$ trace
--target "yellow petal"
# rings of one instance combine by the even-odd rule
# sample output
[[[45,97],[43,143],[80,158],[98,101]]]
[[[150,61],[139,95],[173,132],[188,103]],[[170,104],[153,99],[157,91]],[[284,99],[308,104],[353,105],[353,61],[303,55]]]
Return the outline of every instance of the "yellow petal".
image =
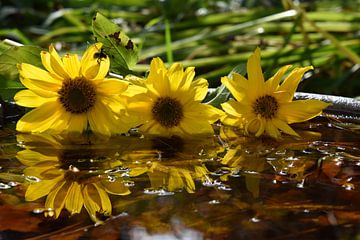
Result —
[[[102,184],[104,188],[108,193],[116,195],[126,195],[130,194],[129,188],[125,186],[124,182],[120,179],[116,179],[115,181],[103,181]]]
[[[64,79],[68,79],[70,77],[68,72],[66,71],[63,63],[61,59],[53,45],[51,45],[49,46],[50,60],[50,64],[53,71],[58,75]]]
[[[98,71],[97,75],[93,78],[96,79],[104,79],[108,73],[109,71],[110,66],[110,62],[109,58],[105,58],[105,59],[100,60],[102,61],[97,60],[97,63],[100,65]]]
[[[49,101],[54,101],[57,99],[55,98],[45,98],[38,95],[33,92],[34,91],[28,90],[24,90],[17,92],[16,95],[15,94],[14,99],[17,105],[28,107],[38,107],[43,104]]]
[[[200,119],[189,118],[185,118],[187,119],[182,120],[180,124],[179,128],[187,134],[190,135],[197,135],[208,134],[212,134],[215,132],[214,131],[211,125],[208,121]]]
[[[110,62],[109,58],[105,58],[100,60],[93,56],[101,50],[102,45],[101,43],[97,43],[92,45],[85,51],[80,63],[81,67],[81,74],[87,79],[103,79],[106,75],[108,72],[110,64]]]
[[[42,154],[39,152],[27,149],[20,151],[16,154],[16,156],[21,163],[27,166],[33,166],[37,164],[42,161],[48,161],[55,162],[55,164],[59,160],[57,156],[51,156]]]
[[[48,102],[43,104],[37,108],[27,113],[18,121],[16,126],[16,130],[22,132],[43,132],[49,129],[50,126],[60,117],[62,112],[61,107],[57,101],[52,102]]]
[[[61,88],[60,87],[50,83],[51,84],[41,81],[34,81],[30,79],[24,78],[20,78],[21,83],[26,87],[32,91],[36,94],[42,97],[49,98],[57,97],[58,95],[57,91]]]
[[[194,101],[198,101],[200,102],[204,99],[207,94],[208,90],[208,81],[205,79],[198,79],[194,81],[191,84],[189,91],[194,91]],[[193,95],[191,94],[190,94],[191,96]]]
[[[184,87],[185,82],[184,74],[182,65],[178,63],[175,63],[171,65],[167,74],[168,78],[169,78],[170,86],[171,91],[175,92],[181,88],[183,87],[186,88],[183,90],[188,90],[189,87],[191,83],[191,81],[186,84],[187,86],[188,87]]]
[[[237,127],[242,128],[244,124],[244,119],[239,117],[234,117],[230,115],[227,114],[225,115],[221,118],[221,122],[226,125],[233,126]]]
[[[331,104],[318,100],[296,100],[298,101],[294,101],[287,103],[281,104],[278,114],[280,119],[285,119],[287,123],[290,123],[303,122],[313,118],[321,114],[323,109],[330,105]]]
[[[40,198],[49,194],[49,193],[54,187],[58,182],[58,181],[62,179],[62,177],[59,177],[54,179],[48,180],[40,180],[40,182],[30,184],[27,189],[25,195],[25,197],[26,201],[34,201]]]
[[[184,110],[184,117],[191,118],[195,120],[204,120],[210,122],[208,123],[213,123],[218,120],[222,117],[224,113],[219,109],[207,104],[203,104],[195,102],[195,103],[190,104],[186,106],[188,107]]]
[[[68,124],[68,126],[66,130],[69,132],[74,132],[81,133],[85,130],[86,130],[88,122],[86,114],[71,114],[70,117]]]
[[[89,122],[90,129],[95,133],[104,135],[109,136],[111,135],[111,133],[107,125],[105,124],[108,122],[104,117],[102,106],[103,108],[103,106],[99,100],[95,105],[92,110],[87,113]]]
[[[261,95],[264,93],[264,79],[261,67],[260,58],[260,49],[256,48],[255,52],[249,57],[247,64],[247,71],[249,83],[248,84],[250,93],[254,92]]]
[[[285,73],[291,66],[292,65],[288,65],[281,67],[276,73],[276,74],[265,82],[266,93],[269,94],[273,93],[279,86],[281,80]]]
[[[97,91],[105,95],[119,95],[123,92],[128,88],[128,83],[124,81],[111,78],[109,78],[100,82],[97,86]]]
[[[175,168],[171,168],[170,170],[168,184],[168,189],[169,191],[173,191],[177,190],[182,189],[184,185],[181,177],[177,169]]]
[[[268,135],[274,138],[279,138],[281,134],[280,133],[277,128],[273,125],[272,121],[266,121],[265,126],[265,130]]]
[[[83,192],[84,206],[88,212],[90,216],[93,220],[97,221],[96,214],[96,212],[99,212],[101,208],[101,201],[98,194],[96,189],[93,184],[88,184],[84,186]]]
[[[291,97],[288,98],[288,101],[291,101],[292,98],[301,80],[301,79],[305,72],[314,68],[311,66],[307,67],[299,68],[294,69],[283,82],[278,89],[278,91],[285,91],[289,92]]]
[[[38,81],[43,83],[41,84],[49,84],[49,86],[56,85],[54,86],[60,87],[62,83],[62,80],[58,78],[46,71],[30,64],[24,63],[22,63],[17,65],[20,74],[22,78],[26,78],[31,80],[32,81]]]
[[[248,86],[248,81],[239,74],[235,73],[233,73],[233,79],[229,79],[228,77],[222,77],[221,80],[222,84],[228,89],[237,101],[242,101],[246,94],[247,84]]]
[[[181,173],[184,177],[185,179],[185,188],[188,193],[194,193],[195,189],[195,184],[193,179],[189,171],[184,169],[184,170],[181,171]]]
[[[279,129],[283,132],[290,135],[298,137],[300,137],[288,124],[283,121],[279,119],[272,119],[273,124]]]
[[[231,115],[235,117],[243,117],[248,115],[249,111],[251,111],[251,109],[249,109],[249,106],[242,104],[232,99],[229,100],[229,101],[222,104],[221,105],[223,109],[226,113]]]
[[[153,58],[150,64],[150,71],[147,79],[150,81],[157,81],[157,79],[163,78],[166,71],[166,68],[163,62],[160,58],[156,57],[158,58]]]
[[[59,218],[58,217],[65,204],[66,197],[67,193],[67,188],[68,184],[66,184],[66,181],[61,181],[63,182],[59,182],[50,192],[47,197],[45,204],[45,208],[51,208],[55,210],[55,218]]]
[[[81,185],[76,182],[72,182],[70,187],[69,187],[67,196],[66,198],[65,207],[71,214],[80,213],[81,210],[84,202],[81,189]]]
[[[266,120],[260,119],[259,120],[260,126],[258,130],[255,135],[257,137],[258,137],[264,133],[266,124]]]
[[[99,196],[101,200],[101,204],[102,212],[107,215],[110,215],[112,211],[112,205],[108,195],[106,191],[97,184],[93,184],[97,190]]]
[[[78,56],[75,54],[67,54],[62,58],[63,64],[64,62],[64,67],[66,71],[70,76],[73,79],[80,77],[80,62]]]

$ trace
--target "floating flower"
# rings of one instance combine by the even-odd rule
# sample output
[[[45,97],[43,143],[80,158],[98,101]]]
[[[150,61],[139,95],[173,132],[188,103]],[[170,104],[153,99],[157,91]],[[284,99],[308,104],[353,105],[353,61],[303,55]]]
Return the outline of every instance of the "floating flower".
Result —
[[[247,65],[248,80],[239,74],[234,73],[231,80],[227,76],[221,79],[222,83],[228,88],[236,100],[231,100],[222,104],[222,107],[228,115],[221,120],[226,124],[234,126],[243,127],[247,133],[255,134],[257,137],[265,133],[272,137],[277,138],[281,135],[280,131],[295,136],[299,136],[288,124],[306,121],[321,114],[323,109],[330,104],[317,100],[304,100],[292,101],[294,94],[303,74],[308,70],[313,69],[311,66],[300,68],[295,68],[285,79],[281,84],[279,84],[286,71],[289,69],[289,65],[280,68],[274,76],[265,82],[260,64],[260,50],[258,47],[248,60]]]
[[[176,135],[182,136],[196,134],[206,134],[213,133],[213,129],[211,125],[221,117],[222,112],[214,107],[200,102],[206,97],[208,86],[208,82],[204,79],[193,80],[195,72],[193,67],[183,69],[182,65],[175,63],[168,70],[160,58],[156,58],[151,61],[149,77],[138,84],[144,87],[146,92],[138,94],[129,99],[129,114],[138,118],[138,125],[142,125],[139,131],[153,135],[161,135],[165,136]]]
[[[113,163],[113,159],[110,161],[103,161],[108,157],[109,151],[101,151],[86,146],[69,148],[65,148],[55,139],[50,136],[24,135],[19,135],[17,140],[23,144],[31,144],[26,149],[18,152],[17,157],[20,162],[25,165],[24,174],[30,182],[25,193],[25,199],[28,201],[34,201],[46,196],[45,208],[50,210],[44,213],[48,216],[58,218],[62,210],[66,209],[72,214],[80,213],[84,206],[89,215],[94,222],[102,222],[97,217],[98,213],[108,216],[112,214],[112,204],[108,194],[117,195],[126,195],[131,193],[120,175],[107,173],[105,169],[108,169]]]
[[[46,131],[55,132],[82,132],[88,128],[94,132],[105,135],[109,135],[120,132],[127,132],[130,127],[126,122],[124,113],[125,109],[120,94],[126,90],[128,86],[127,82],[112,78],[105,78],[108,72],[110,64],[109,58],[105,57],[99,58],[97,57],[102,46],[100,42],[89,47],[80,61],[76,54],[67,54],[61,58],[51,44],[48,52],[42,50],[41,55],[42,63],[46,70],[41,69],[30,64],[24,63],[18,65],[20,75],[20,79],[23,85],[28,88],[17,93],[14,97],[16,104],[27,107],[34,107],[35,109],[24,115],[17,123],[16,130],[23,132],[42,132]]]

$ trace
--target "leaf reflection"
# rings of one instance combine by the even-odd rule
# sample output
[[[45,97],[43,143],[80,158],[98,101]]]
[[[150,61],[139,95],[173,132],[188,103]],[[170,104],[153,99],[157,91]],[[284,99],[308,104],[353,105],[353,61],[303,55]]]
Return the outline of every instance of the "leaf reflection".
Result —
[[[106,160],[116,155],[115,152],[108,151],[103,151],[93,148],[89,145],[80,147],[67,145],[62,146],[58,139],[47,135],[18,135],[17,138],[20,143],[28,143],[28,148],[25,144],[25,149],[17,153],[17,157],[20,162],[27,166],[24,170],[24,174],[30,182],[25,194],[26,201],[33,201],[46,196],[45,208],[51,210],[45,212],[46,216],[58,218],[61,212],[64,208],[71,214],[80,213],[84,206],[93,221],[100,223],[99,214],[106,216],[111,215],[112,210],[112,206],[109,195],[126,195],[130,193],[129,189],[125,185],[121,175],[117,173],[107,174],[103,171],[114,164]],[[36,147],[37,144],[42,147]]]

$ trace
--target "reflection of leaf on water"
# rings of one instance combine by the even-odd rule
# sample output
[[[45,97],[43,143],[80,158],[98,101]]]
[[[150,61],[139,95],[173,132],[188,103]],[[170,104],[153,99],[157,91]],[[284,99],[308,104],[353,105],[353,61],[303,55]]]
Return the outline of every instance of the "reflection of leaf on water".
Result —
[[[109,166],[106,160],[110,154],[107,150],[106,153],[84,146],[80,147],[76,146],[72,148],[61,148],[61,144],[54,139],[48,136],[44,137],[38,135],[34,138],[40,141],[41,148],[31,147],[17,153],[17,157],[21,163],[27,166],[24,170],[24,174],[30,182],[25,194],[26,201],[33,201],[46,196],[45,208],[54,210],[52,211],[47,211],[45,215],[58,217],[63,208],[67,209],[71,214],[80,213],[83,205],[94,222],[101,222],[97,217],[97,212],[106,216],[111,214],[112,210],[112,205],[108,194],[119,195],[125,195],[130,193],[129,189],[125,186],[121,176],[113,174],[112,175],[106,174],[104,168]],[[19,135],[18,140],[31,139],[31,134],[24,137]],[[44,147],[44,144],[55,145],[57,149]]]

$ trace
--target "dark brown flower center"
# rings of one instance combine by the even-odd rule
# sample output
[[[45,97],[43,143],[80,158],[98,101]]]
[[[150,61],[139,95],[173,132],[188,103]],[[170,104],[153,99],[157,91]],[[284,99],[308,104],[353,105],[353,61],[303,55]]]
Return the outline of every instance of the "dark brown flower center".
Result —
[[[181,103],[176,99],[168,97],[161,97],[157,99],[152,108],[152,113],[154,118],[158,123],[164,127],[168,128],[172,128],[173,127],[178,126],[183,117],[183,108]]]
[[[61,88],[58,93],[60,95],[59,99],[62,104],[67,111],[76,114],[85,113],[94,106],[96,99],[96,91],[94,86],[92,82],[86,79],[82,78],[77,78],[73,79],[64,80]]]
[[[253,104],[253,110],[255,114],[267,119],[270,119],[276,116],[277,112],[279,107],[278,102],[274,97],[269,95],[265,95],[256,99],[256,100]]]

